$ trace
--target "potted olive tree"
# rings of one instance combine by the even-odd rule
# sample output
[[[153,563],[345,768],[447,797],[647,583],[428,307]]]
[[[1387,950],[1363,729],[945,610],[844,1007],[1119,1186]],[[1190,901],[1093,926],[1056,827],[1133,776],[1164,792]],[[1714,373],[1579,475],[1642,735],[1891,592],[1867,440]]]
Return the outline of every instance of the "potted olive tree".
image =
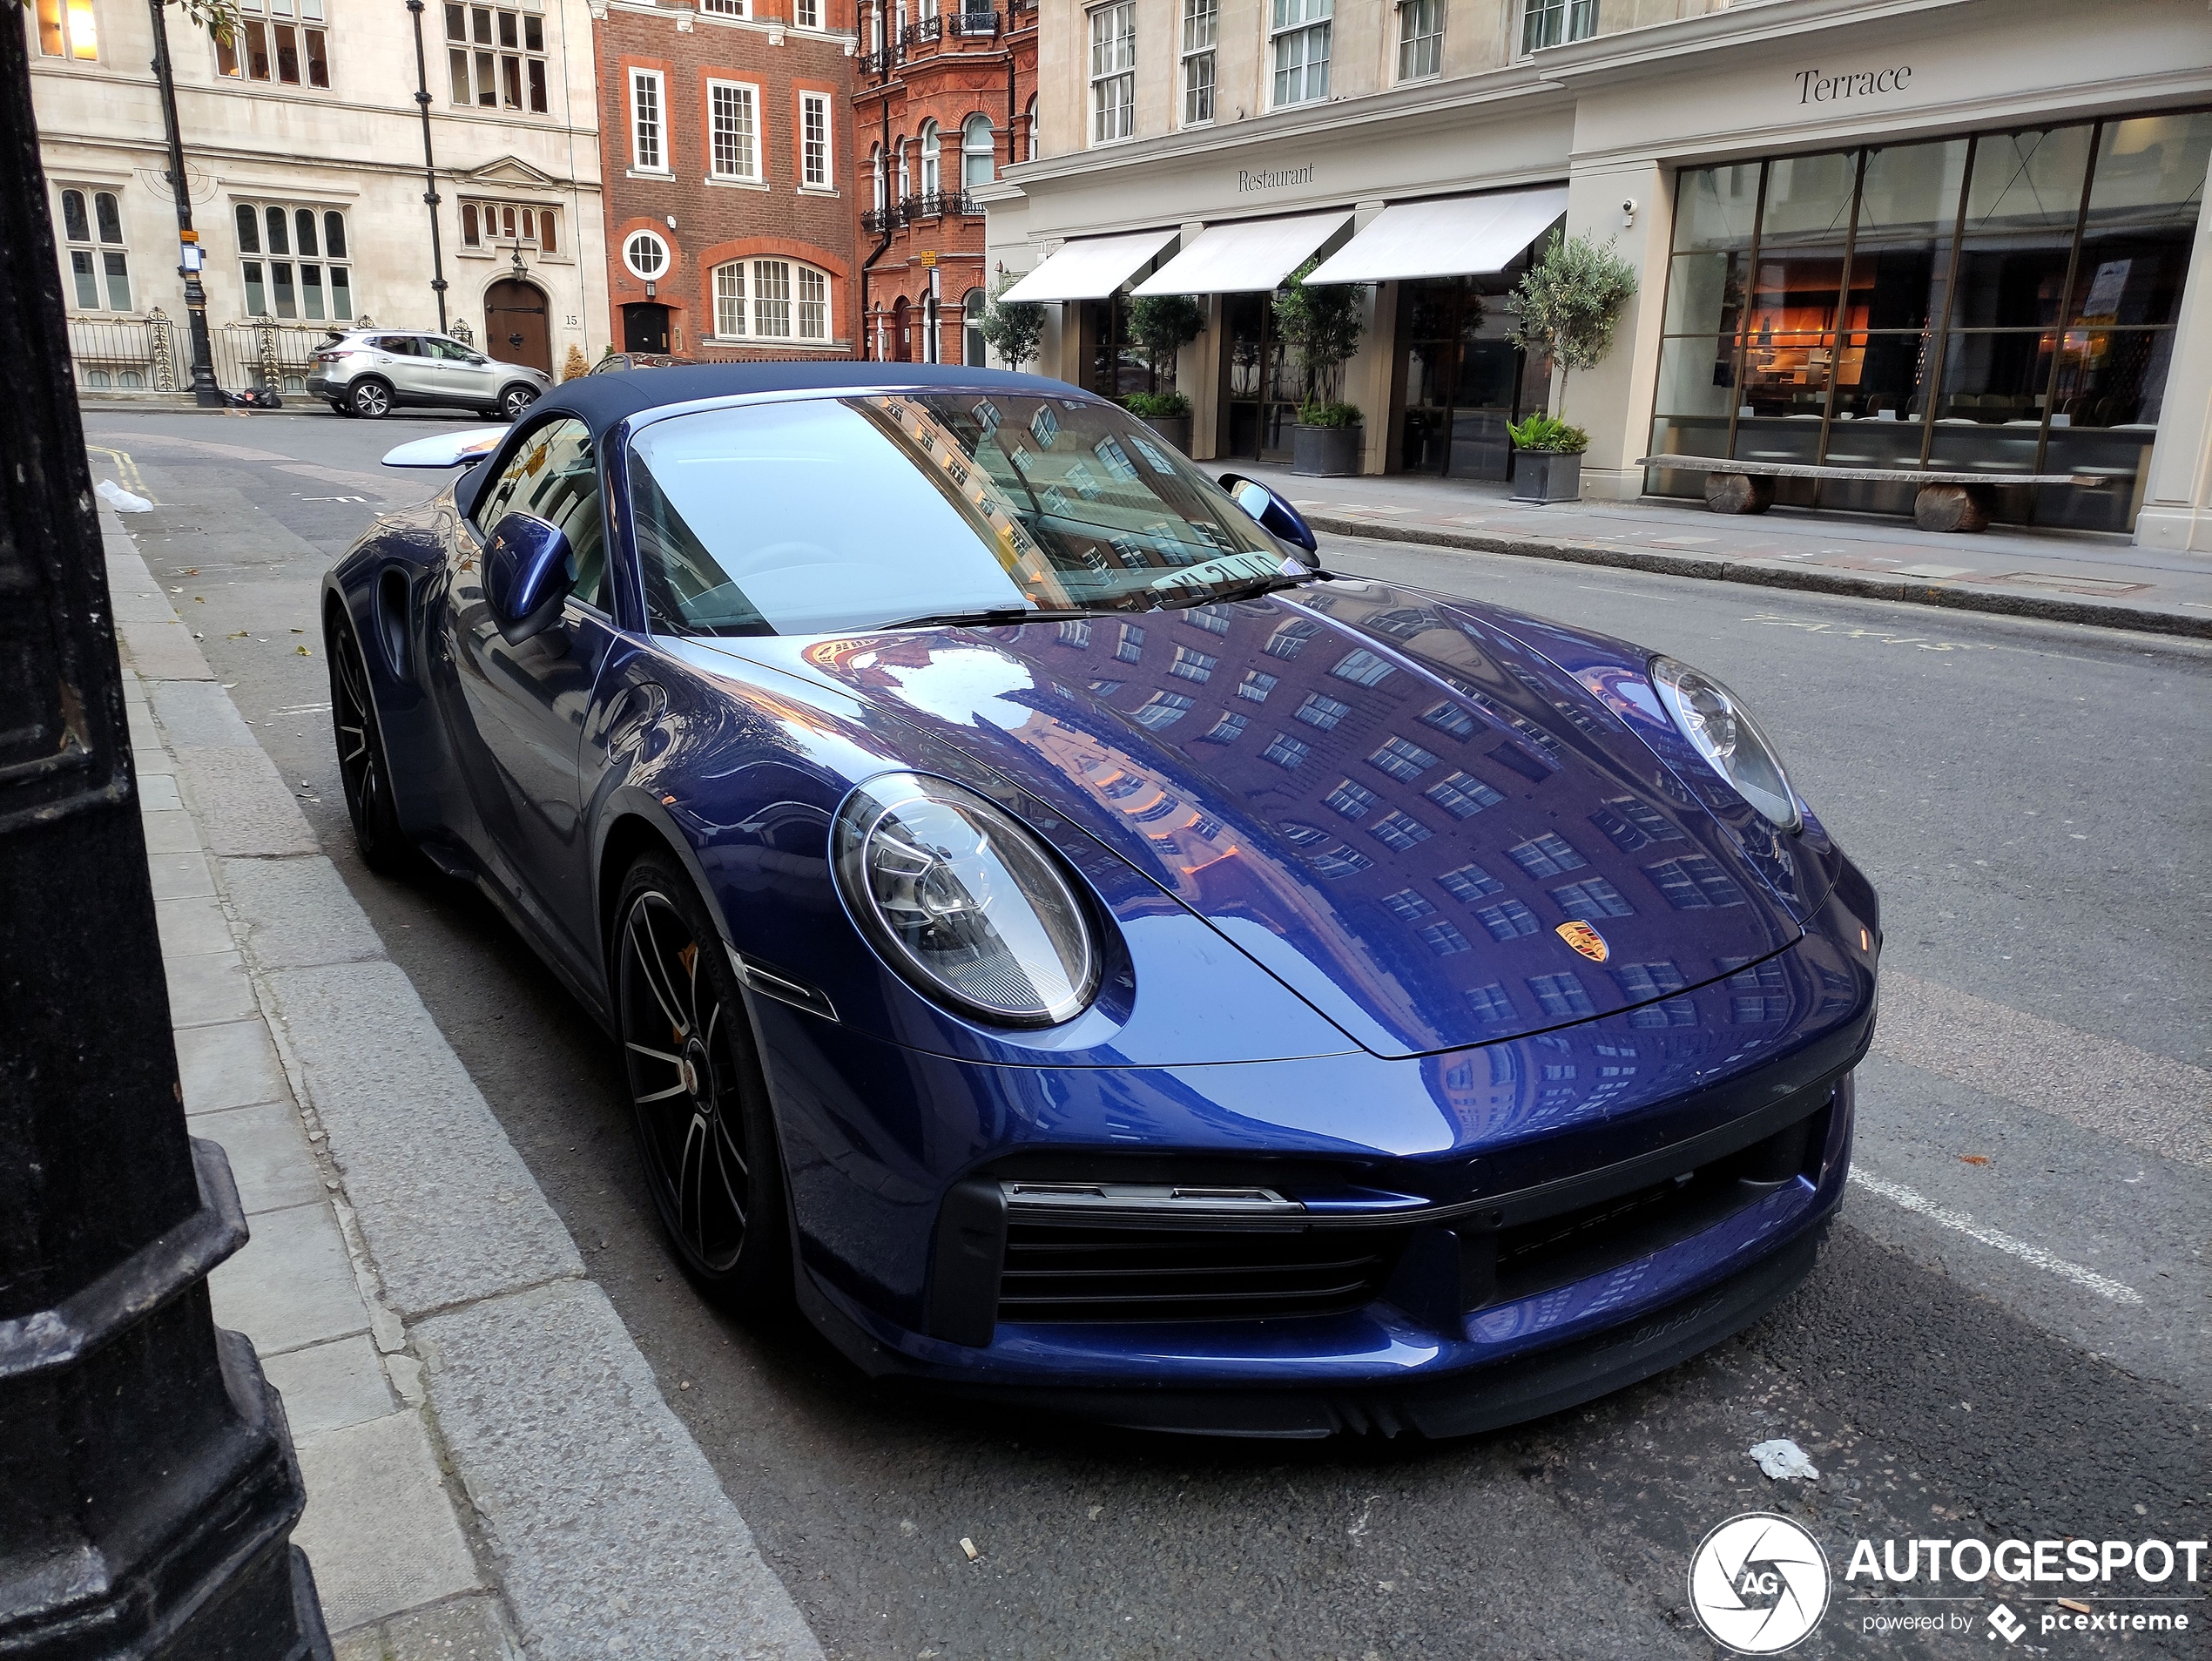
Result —
[[[1339,401],[1344,367],[1356,351],[1364,326],[1364,287],[1359,285],[1308,286],[1305,280],[1319,262],[1316,258],[1301,266],[1273,299],[1277,330],[1305,374],[1305,397],[1294,431],[1293,471],[1302,476],[1327,476],[1357,474],[1364,442],[1363,415],[1358,407]]]
[[[1130,335],[1145,349],[1157,389],[1132,395],[1124,400],[1127,408],[1183,454],[1190,453],[1191,434],[1191,405],[1189,398],[1175,388],[1176,359],[1182,347],[1196,338],[1204,327],[1204,312],[1197,299],[1186,295],[1150,295],[1136,297],[1130,307]]]
[[[1610,351],[1620,315],[1638,286],[1635,269],[1612,250],[1612,239],[1602,245],[1587,233],[1568,240],[1555,232],[1506,304],[1517,319],[1506,338],[1532,358],[1548,356],[1558,368],[1558,395],[1562,402],[1569,372],[1594,368]],[[1586,432],[1541,412],[1507,428],[1515,447],[1513,499],[1552,503],[1579,499],[1580,461],[1588,444]]]
[[[1040,302],[1008,302],[1001,297],[1016,279],[1009,279],[1002,282],[986,304],[979,327],[988,347],[1011,369],[1017,371],[1039,354],[1046,322],[1045,306]]]

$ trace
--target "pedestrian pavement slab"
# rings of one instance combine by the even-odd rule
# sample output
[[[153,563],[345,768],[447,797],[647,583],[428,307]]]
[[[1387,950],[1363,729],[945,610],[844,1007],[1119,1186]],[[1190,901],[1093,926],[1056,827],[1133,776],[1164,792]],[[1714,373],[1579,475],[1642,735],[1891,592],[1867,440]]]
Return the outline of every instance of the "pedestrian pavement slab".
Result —
[[[229,858],[220,861],[221,882],[257,969],[295,968],[383,958],[383,945],[328,858],[319,855],[289,859]]]
[[[217,1323],[244,1332],[264,1357],[369,1330],[369,1320],[342,1237],[327,1205],[320,1199],[288,1209],[262,1213],[251,1219],[251,1238],[245,1248],[215,1269],[209,1279]]]
[[[457,1523],[423,1416],[415,1410],[401,1410],[353,1425],[296,1437],[297,1453],[308,1492],[307,1506],[292,1536],[311,1560],[328,1627],[338,1632],[483,1585]]]
[[[250,1020],[259,1013],[242,953],[233,949],[164,959],[172,1025],[179,1029]]]
[[[296,1439],[388,1415],[401,1405],[389,1384],[371,1335],[356,1334],[266,1357],[265,1373],[281,1394],[289,1424]]]
[[[294,1105],[288,1100],[201,1114],[190,1122],[192,1135],[213,1138],[225,1149],[246,1216],[320,1202],[325,1196],[325,1178],[310,1147]]]
[[[380,1624],[363,1627],[333,1638],[334,1661],[507,1661],[516,1653],[500,1617],[496,1602],[489,1595],[465,1595],[397,1616]]]
[[[210,851],[219,856],[250,855],[262,856],[310,855],[321,850],[291,793],[266,753],[249,739],[247,746],[175,748],[180,780]]]
[[[189,814],[180,808],[158,809],[148,807],[144,800],[145,791],[141,790],[141,818],[149,854],[197,851],[200,846],[197,830]]]
[[[138,793],[142,810],[151,812],[183,811],[184,803],[165,756],[160,768],[149,767],[134,756],[134,770],[137,775]]]
[[[220,903],[211,896],[155,901],[157,928],[165,960],[208,953],[224,953],[234,950],[236,943]]]
[[[149,856],[148,866],[153,897],[158,901],[214,895],[213,879],[204,856],[196,851]]]
[[[222,686],[210,682],[157,683],[152,688],[151,701],[170,746],[178,749],[218,746],[258,748],[253,733]]]
[[[174,1034],[185,1112],[194,1115],[223,1109],[290,1099],[289,1085],[265,1023],[257,1018],[185,1029]]]

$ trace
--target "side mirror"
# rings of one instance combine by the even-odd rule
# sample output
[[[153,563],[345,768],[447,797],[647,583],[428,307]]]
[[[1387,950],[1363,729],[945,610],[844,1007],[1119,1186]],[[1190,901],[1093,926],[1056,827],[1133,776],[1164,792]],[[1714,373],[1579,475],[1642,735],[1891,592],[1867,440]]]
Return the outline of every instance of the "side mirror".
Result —
[[[1233,474],[1223,474],[1217,481],[1243,510],[1264,530],[1278,538],[1303,548],[1307,553],[1318,555],[1318,543],[1314,533],[1291,503],[1271,488],[1261,483]]]
[[[498,523],[484,552],[484,591],[502,634],[509,645],[519,645],[548,629],[559,617],[561,604],[573,585],[569,539],[560,529],[533,516],[520,511],[509,513]]]

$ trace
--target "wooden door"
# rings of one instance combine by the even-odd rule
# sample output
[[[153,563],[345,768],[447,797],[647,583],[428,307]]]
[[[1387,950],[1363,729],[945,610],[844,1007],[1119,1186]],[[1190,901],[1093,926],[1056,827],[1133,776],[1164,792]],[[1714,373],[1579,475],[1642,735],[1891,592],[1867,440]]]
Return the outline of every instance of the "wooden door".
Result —
[[[484,347],[489,355],[501,361],[535,368],[550,375],[552,371],[548,301],[543,291],[528,282],[509,277],[494,283],[486,294]]]

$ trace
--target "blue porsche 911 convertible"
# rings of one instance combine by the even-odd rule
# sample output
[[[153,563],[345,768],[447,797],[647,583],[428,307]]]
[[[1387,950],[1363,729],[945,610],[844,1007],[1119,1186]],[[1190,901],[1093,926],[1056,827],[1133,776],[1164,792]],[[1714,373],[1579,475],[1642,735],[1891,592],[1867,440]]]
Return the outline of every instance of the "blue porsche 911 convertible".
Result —
[[[643,1163],[673,1252],[700,1288],[738,1307],[787,1299],[867,1372],[1125,1425],[1228,1435],[1464,1434],[1554,1411],[1646,1376],[1741,1330],[1801,1282],[1844,1189],[1852,1134],[1852,1070],[1871,1036],[1879,932],[1876,895],[1791,788],[1775,751],[1728,689],[1669,657],[1507,610],[1322,571],[1305,521],[1263,483],[1207,478],[1121,408],[1058,381],[984,370],[867,363],[664,368],[570,382],[506,430],[403,445],[394,465],[469,465],[448,492],[381,521],[327,579],[324,615],[345,791],[364,858],[385,871],[419,857],[483,889],[623,1049]]]

